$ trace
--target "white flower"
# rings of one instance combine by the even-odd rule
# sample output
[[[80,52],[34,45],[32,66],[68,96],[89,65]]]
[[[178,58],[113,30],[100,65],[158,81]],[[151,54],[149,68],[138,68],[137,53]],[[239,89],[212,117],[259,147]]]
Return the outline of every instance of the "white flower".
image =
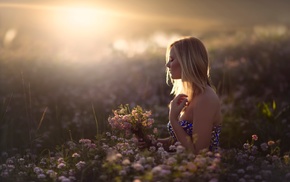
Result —
[[[124,159],[122,162],[123,165],[129,165],[130,164],[130,160],[128,159]]]
[[[179,145],[178,145],[176,149],[176,153],[178,153],[179,154],[184,152],[185,150],[185,148],[183,146]]]
[[[77,158],[81,156],[77,153],[76,153],[72,154],[72,156],[73,158]]]

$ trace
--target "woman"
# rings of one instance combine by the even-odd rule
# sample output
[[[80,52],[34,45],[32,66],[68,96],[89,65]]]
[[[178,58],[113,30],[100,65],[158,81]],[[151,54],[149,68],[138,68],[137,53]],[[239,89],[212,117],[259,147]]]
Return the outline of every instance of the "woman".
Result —
[[[173,84],[172,93],[176,97],[170,102],[169,109],[169,121],[167,126],[171,137],[157,140],[162,143],[164,147],[168,149],[170,145],[177,141],[178,141],[187,149],[192,151],[196,154],[203,149],[208,149],[214,152],[218,147],[222,118],[221,120],[220,102],[217,95],[211,86],[209,78],[209,68],[208,55],[205,47],[199,39],[192,37],[187,37],[176,41],[169,45],[166,56],[167,60],[166,66],[167,68],[167,83],[171,82]]]

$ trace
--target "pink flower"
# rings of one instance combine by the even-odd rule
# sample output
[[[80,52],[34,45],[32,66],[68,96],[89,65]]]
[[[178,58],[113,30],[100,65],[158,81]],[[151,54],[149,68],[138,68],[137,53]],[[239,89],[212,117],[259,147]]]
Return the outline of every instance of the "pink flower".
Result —
[[[57,167],[59,169],[61,169],[67,166],[66,165],[65,163],[60,163]]]
[[[252,134],[252,140],[257,141],[258,140],[258,136],[254,134],[253,136]]]

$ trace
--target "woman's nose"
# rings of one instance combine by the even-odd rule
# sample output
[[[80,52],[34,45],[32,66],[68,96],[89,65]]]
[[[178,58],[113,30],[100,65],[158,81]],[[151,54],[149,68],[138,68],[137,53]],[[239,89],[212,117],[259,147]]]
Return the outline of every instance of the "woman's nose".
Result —
[[[164,65],[169,68],[170,68],[170,63],[168,62]]]

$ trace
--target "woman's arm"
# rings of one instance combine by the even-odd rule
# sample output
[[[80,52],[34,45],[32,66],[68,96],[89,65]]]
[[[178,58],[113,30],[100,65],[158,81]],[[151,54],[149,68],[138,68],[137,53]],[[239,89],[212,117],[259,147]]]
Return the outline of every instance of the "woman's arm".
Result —
[[[194,143],[193,141],[194,150],[197,154],[200,150],[210,147],[211,135],[214,121],[218,111],[219,111],[220,105],[218,97],[214,94],[208,94],[210,93],[203,95],[202,96],[196,99],[198,99],[196,105],[194,109],[193,120],[194,124],[193,129],[193,137]]]

